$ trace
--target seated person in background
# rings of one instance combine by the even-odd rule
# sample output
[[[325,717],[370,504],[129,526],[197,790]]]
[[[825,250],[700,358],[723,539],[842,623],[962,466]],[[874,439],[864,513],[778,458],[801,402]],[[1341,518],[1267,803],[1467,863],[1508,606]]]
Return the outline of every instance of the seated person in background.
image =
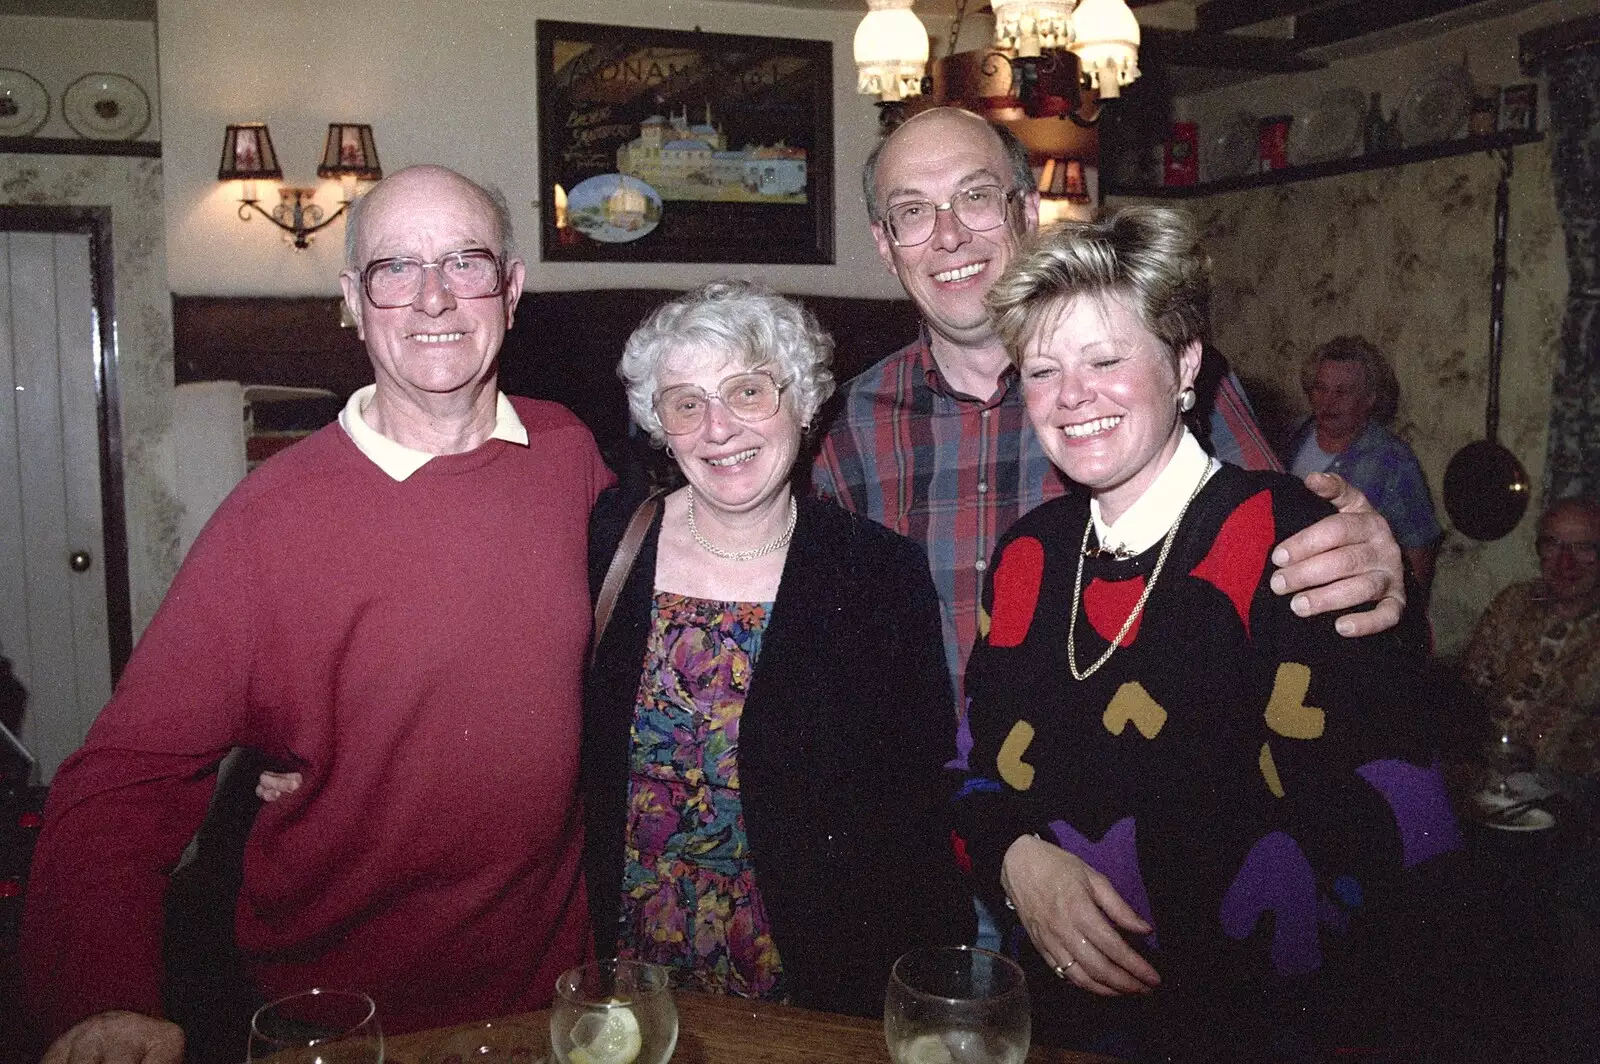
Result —
[[[1338,336],[1314,350],[1301,365],[1301,384],[1313,410],[1292,435],[1285,456],[1290,471],[1300,478],[1314,472],[1337,472],[1357,488],[1387,520],[1420,592],[1418,606],[1425,606],[1433,577],[1435,556],[1442,533],[1420,465],[1410,447],[1387,428],[1397,410],[1399,387],[1391,366],[1375,346],[1360,336]]]
[[[1600,601],[1600,502],[1572,497],[1554,503],[1541,518],[1536,544],[1541,576],[1536,580],[1513,584],[1499,593],[1478,621],[1461,660],[1462,676],[1481,698],[1493,724],[1531,748],[1540,764],[1565,776],[1600,783]]]
[[[921,548],[880,525],[791,490],[803,435],[832,388],[830,339],[802,307],[749,283],[723,280],[690,292],[655,310],[629,339],[620,367],[634,421],[673,456],[687,484],[664,498],[604,632],[587,685],[582,770],[586,831],[585,866],[597,952],[668,965],[678,985],[863,1015],[880,1015],[889,968],[900,954],[918,945],[970,941],[974,917],[949,844],[947,763],[955,752],[936,592]],[[591,582],[597,589],[640,498],[612,493],[597,503],[591,535]]]
[[[972,775],[958,804],[970,853],[990,898],[1013,906],[1036,951],[1034,1017],[1045,1039],[1083,1039],[1102,1026],[1126,1040],[1109,1047],[1141,1059],[1320,1060],[1337,1045],[1383,1046],[1409,1031],[1379,1011],[1420,931],[1408,918],[1418,895],[1432,903],[1419,868],[1460,847],[1430,728],[1444,701],[1391,635],[1355,640],[1338,637],[1331,617],[1300,618],[1269,588],[1271,546],[1332,509],[1289,476],[1230,467],[1206,455],[1186,425],[1209,307],[1210,263],[1187,216],[1171,209],[1128,206],[1094,221],[1048,230],[1007,269],[987,298],[1018,371],[1028,413],[1047,455],[1086,492],[1047,502],[1014,524],[998,544],[983,593],[988,623],[967,666]]]
[[[184,1034],[161,1016],[163,904],[171,870],[203,819],[223,755],[241,745],[298,768],[304,785],[259,814],[248,841],[234,927],[255,989],[264,1000],[321,985],[360,989],[375,998],[386,1033],[455,1023],[547,1006],[558,974],[587,952],[577,785],[581,687],[590,602],[584,575],[589,509],[612,479],[583,423],[554,403],[504,397],[497,387],[497,358],[524,283],[504,200],[444,167],[416,166],[388,176],[357,202],[349,217],[343,291],[376,375],[332,424],[266,461],[231,493],[200,535],[85,743],[55,775],[29,886],[21,947],[31,1007],[55,1041],[49,1064],[177,1064]],[[228,1050],[243,1059],[248,1011]]]

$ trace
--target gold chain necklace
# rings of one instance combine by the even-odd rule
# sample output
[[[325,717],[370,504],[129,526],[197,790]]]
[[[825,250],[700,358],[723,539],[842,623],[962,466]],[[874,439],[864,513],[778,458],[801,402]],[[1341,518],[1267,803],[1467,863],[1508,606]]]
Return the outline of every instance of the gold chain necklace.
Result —
[[[719,547],[707,540],[697,528],[694,513],[694,494],[692,486],[686,486],[686,511],[688,527],[695,542],[706,551],[720,558],[737,561],[748,561],[760,558],[784,547],[791,541],[797,522],[797,502],[791,493],[789,517],[786,528],[779,537],[759,547],[741,551],[729,551]]]
[[[1209,476],[1203,474],[1164,539],[1153,570],[1140,597],[1119,631],[1102,654],[1087,670],[1079,671],[1076,655],[1076,623],[1082,594],[1084,560],[1088,553],[1089,536],[1093,528],[1092,516],[1087,520],[1077,565],[1071,618],[1069,624],[1069,668],[1074,679],[1080,682],[1090,677],[1108,661],[1141,614],[1162,571],[1184,516]]]

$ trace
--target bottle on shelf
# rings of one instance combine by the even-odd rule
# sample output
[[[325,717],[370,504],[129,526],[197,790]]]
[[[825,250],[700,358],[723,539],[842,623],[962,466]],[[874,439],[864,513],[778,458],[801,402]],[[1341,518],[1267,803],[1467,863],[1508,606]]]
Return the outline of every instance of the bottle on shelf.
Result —
[[[1381,93],[1371,92],[1369,106],[1364,117],[1362,133],[1363,154],[1372,155],[1385,150],[1387,143],[1387,125],[1381,103]]]

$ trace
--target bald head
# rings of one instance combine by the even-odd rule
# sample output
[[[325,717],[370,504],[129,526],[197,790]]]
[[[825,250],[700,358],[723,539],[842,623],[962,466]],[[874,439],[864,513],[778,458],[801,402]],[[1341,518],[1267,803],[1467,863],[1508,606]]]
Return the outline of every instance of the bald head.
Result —
[[[940,140],[944,135],[964,133],[992,140],[1006,160],[1008,175],[1017,188],[1030,188],[1033,180],[1027,149],[1008,128],[990,122],[973,112],[956,107],[936,107],[913,115],[877,144],[869,154],[862,171],[863,194],[870,222],[882,221],[882,199],[878,185],[881,163],[886,152],[893,154],[906,149],[917,151],[925,139]]]
[[[369,258],[362,244],[363,220],[391,198],[416,190],[431,195],[460,197],[475,203],[492,217],[499,240],[498,254],[504,259],[514,258],[516,253],[509,211],[505,198],[496,188],[481,185],[449,168],[434,164],[420,164],[403,169],[385,178],[353,203],[347,214],[345,241],[346,268],[359,271]]]

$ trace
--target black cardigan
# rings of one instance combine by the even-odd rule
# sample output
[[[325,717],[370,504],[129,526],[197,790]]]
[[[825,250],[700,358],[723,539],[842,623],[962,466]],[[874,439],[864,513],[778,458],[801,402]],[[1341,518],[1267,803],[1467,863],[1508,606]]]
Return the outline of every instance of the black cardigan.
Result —
[[[804,1007],[880,1016],[889,967],[897,956],[916,945],[971,942],[974,931],[970,892],[957,874],[950,848],[948,802],[952,782],[941,766],[954,755],[952,697],[943,655],[937,598],[922,549],[883,527],[826,503],[802,497],[795,532],[740,723],[739,768],[742,804],[757,877],[780,954],[789,1001]],[[586,824],[585,867],[597,952],[613,955],[618,929],[631,727],[649,627],[660,519],[658,514],[620,596],[587,681],[581,772]],[[596,590],[640,496],[602,496],[591,522],[590,572]]]

